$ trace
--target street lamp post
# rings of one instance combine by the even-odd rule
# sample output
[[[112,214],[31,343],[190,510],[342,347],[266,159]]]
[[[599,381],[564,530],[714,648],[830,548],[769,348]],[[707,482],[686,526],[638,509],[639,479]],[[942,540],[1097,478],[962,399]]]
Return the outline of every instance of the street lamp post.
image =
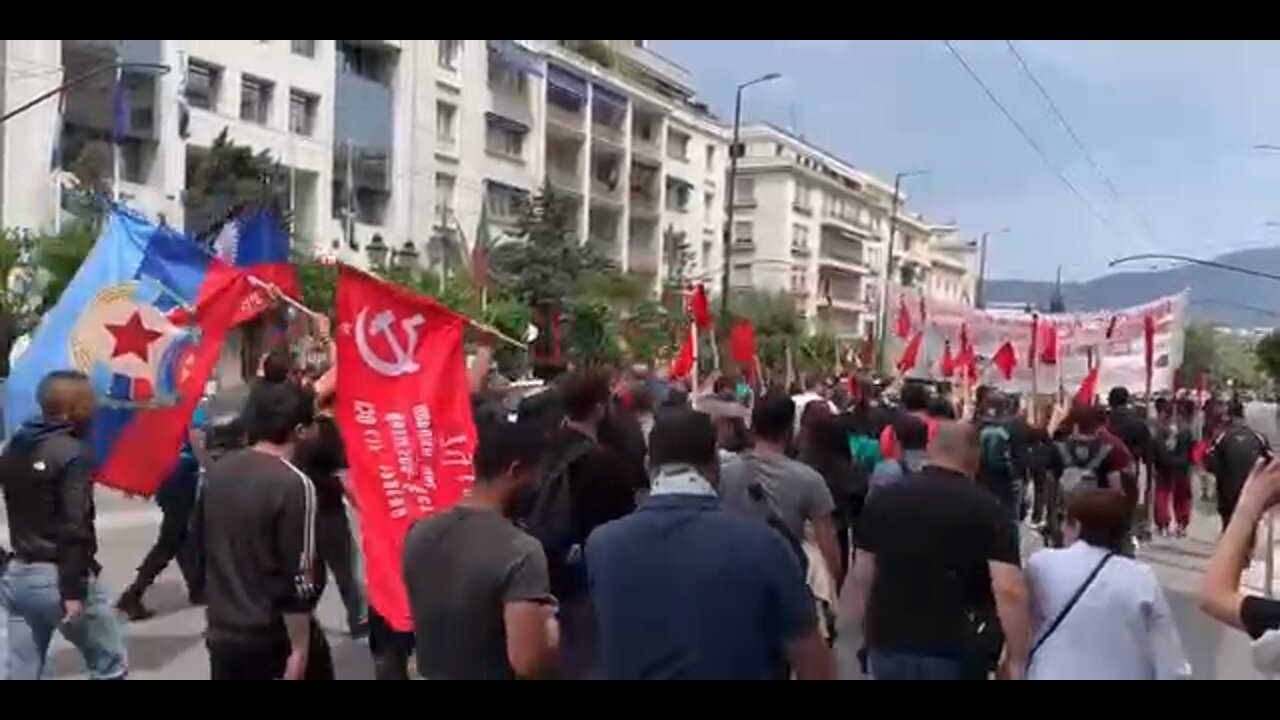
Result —
[[[979,261],[978,276],[975,291],[974,305],[977,309],[985,309],[985,285],[987,250],[987,246],[990,234],[989,232],[984,232],[981,237],[979,243]],[[996,231],[1001,234],[1010,232],[1008,227]]]
[[[727,318],[729,311],[730,277],[732,244],[732,231],[734,219],[736,179],[739,152],[742,94],[745,89],[753,85],[774,80],[782,76],[778,73],[769,73],[738,85],[736,89],[732,141],[729,151],[729,159],[730,163],[727,181],[726,203],[726,218],[722,239],[721,307],[723,316]]]
[[[900,192],[901,182],[903,178],[927,174],[929,170],[913,170],[895,174],[889,221],[889,233],[887,246],[885,270],[877,326],[877,367],[880,372],[884,373],[885,343],[887,336],[889,289],[893,271],[897,219],[900,203]]]
[[[1107,267],[1116,267],[1125,263],[1152,260],[1164,260],[1180,262],[1258,277],[1271,280],[1280,281],[1280,275],[1250,268],[1232,265],[1213,260],[1206,260],[1178,254],[1154,253],[1145,253],[1123,257],[1112,260]]]

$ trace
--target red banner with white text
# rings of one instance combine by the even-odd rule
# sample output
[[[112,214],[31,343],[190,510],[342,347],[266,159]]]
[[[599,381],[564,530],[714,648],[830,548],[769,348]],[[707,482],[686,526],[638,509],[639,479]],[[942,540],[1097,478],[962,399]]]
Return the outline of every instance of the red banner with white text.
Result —
[[[454,505],[474,482],[473,457],[476,441],[468,391],[463,344],[464,320],[429,298],[416,295],[351,268],[342,267],[337,290],[338,334],[338,366],[336,417],[346,446],[350,481],[358,509],[371,605],[399,632],[413,629],[401,568],[401,553],[405,536],[414,521]]]

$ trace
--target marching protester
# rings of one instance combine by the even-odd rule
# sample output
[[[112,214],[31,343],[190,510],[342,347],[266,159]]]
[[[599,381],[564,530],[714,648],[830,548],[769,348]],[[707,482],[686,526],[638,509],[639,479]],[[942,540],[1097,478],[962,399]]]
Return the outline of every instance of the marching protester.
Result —
[[[1244,406],[1237,398],[1227,404],[1226,424],[1218,430],[1205,456],[1205,468],[1214,476],[1217,506],[1224,531],[1232,517],[1245,481],[1257,460],[1269,447],[1267,440],[1247,425],[1244,416]]]
[[[205,409],[198,405],[175,466],[156,493],[156,500],[162,512],[162,519],[158,537],[138,568],[135,579],[118,600],[116,606],[131,622],[149,619],[155,614],[142,603],[143,595],[170,562],[176,558],[187,587],[189,600],[194,606],[203,604],[204,563],[200,555],[202,544],[190,531],[199,493],[200,465],[197,448],[202,448],[205,423]]]
[[[786,395],[772,394],[759,400],[752,412],[751,424],[754,446],[726,462],[721,470],[720,494],[729,512],[763,520],[786,534],[795,547],[800,547],[806,535],[805,523],[811,525],[816,544],[830,577],[840,578],[839,546],[832,514],[836,507],[823,477],[812,468],[787,456],[796,410],[795,403]]]
[[[1124,557],[1132,513],[1124,496],[1118,489],[1079,489],[1068,496],[1064,532],[1065,548],[1041,550],[1028,560],[1026,572],[1035,629],[1026,679],[1037,680],[1163,680],[1188,678],[1191,671],[1162,589],[1149,565]]]
[[[289,382],[263,384],[252,392],[244,412],[244,428],[249,447],[223,456],[207,472],[203,500],[203,526],[207,565],[206,608],[208,627],[206,634],[212,680],[333,679],[330,649],[312,614],[324,580],[316,557],[315,538],[316,491],[312,482],[295,463],[297,447],[314,433],[314,397]]]
[[[904,481],[872,493],[860,518],[850,588],[852,622],[863,627],[872,677],[885,680],[932,679],[984,679],[998,664],[1001,678],[1021,679],[1028,653],[1029,613],[1027,596],[1014,529],[995,498],[974,483],[981,451],[976,430],[966,423],[942,423],[931,445],[928,466]]]
[[[552,592],[560,603],[562,675],[569,678],[585,678],[593,672],[595,664],[595,622],[588,591],[583,547],[592,529],[633,511],[636,493],[644,476],[643,468],[636,465],[636,458],[611,447],[607,420],[610,395],[607,377],[579,372],[562,379],[557,390],[564,417],[563,424],[553,433],[539,470],[539,481],[522,519],[527,530],[542,543],[547,558]]]
[[[1155,497],[1154,516],[1157,532],[1163,536],[1171,532],[1178,537],[1185,537],[1191,518],[1193,497],[1191,486],[1192,452],[1195,441],[1190,429],[1190,417],[1193,407],[1187,407],[1188,403],[1175,403],[1161,397],[1156,404],[1158,422],[1154,438]]]
[[[649,496],[635,513],[599,527],[588,540],[586,557],[600,628],[601,675],[609,679],[785,679],[788,667],[800,679],[831,679],[834,673],[834,658],[820,637],[813,602],[796,556],[779,535],[761,523],[726,512],[715,487],[719,473],[715,429],[707,415],[689,409],[659,418],[651,435],[651,459],[655,473]]]
[[[424,679],[532,679],[550,676],[556,669],[559,635],[546,557],[540,542],[513,525],[510,519],[520,494],[535,483],[543,438],[514,422],[491,422],[478,425],[478,444],[475,457],[476,481],[471,493],[449,509],[414,523],[404,542],[403,569],[416,636],[416,664]]]
[[[1211,617],[1228,626],[1245,631],[1253,641],[1251,649],[1253,665],[1266,676],[1280,673],[1280,601],[1242,592],[1240,588],[1241,568],[1247,566],[1252,550],[1256,528],[1270,509],[1280,502],[1280,459],[1266,458],[1256,461],[1235,502],[1233,512],[1202,578],[1200,592],[1200,607]]]
[[[1010,401],[1004,394],[993,390],[987,394],[978,409],[978,434],[981,452],[978,474],[978,484],[992,494],[999,502],[1010,522],[1017,523],[1021,516],[1023,470],[1019,455],[1020,451],[1015,445],[1012,427],[1014,418]]]
[[[874,491],[897,482],[910,473],[919,472],[925,466],[929,436],[928,426],[916,416],[904,413],[895,420],[893,434],[896,449],[894,456],[881,459],[874,467],[870,480],[870,490]]]
[[[928,414],[929,396],[929,389],[924,383],[907,381],[903,384],[900,397],[901,411],[890,416],[880,435],[880,446],[882,458],[898,458],[901,451],[901,444],[896,435],[897,424],[895,420],[903,416],[910,416],[918,419],[927,426],[927,442],[932,442],[940,422]]]
[[[0,602],[8,616],[9,679],[36,680],[46,676],[49,647],[56,629],[84,656],[90,678],[103,680],[124,679],[128,670],[123,632],[100,580],[91,461],[84,450],[94,410],[94,390],[88,377],[76,371],[58,370],[43,376],[35,392],[41,416],[25,421],[11,439],[0,459],[0,474],[13,553],[0,580]]]
[[[852,457],[844,426],[837,418],[827,415],[819,415],[809,421],[800,450],[800,460],[819,473],[826,483],[835,505],[833,517],[840,559],[839,573],[832,578],[837,588],[843,584],[850,556],[851,530],[868,491],[868,472]],[[815,404],[809,407],[821,407]]]

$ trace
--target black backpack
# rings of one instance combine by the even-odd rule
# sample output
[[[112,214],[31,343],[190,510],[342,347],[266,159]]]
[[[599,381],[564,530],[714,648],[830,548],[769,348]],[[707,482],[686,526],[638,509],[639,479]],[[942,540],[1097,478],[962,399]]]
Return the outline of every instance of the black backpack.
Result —
[[[561,568],[570,561],[574,548],[585,542],[584,532],[579,526],[572,502],[571,471],[572,465],[596,449],[596,443],[585,436],[580,436],[563,451],[547,461],[541,470],[538,485],[520,523],[526,531],[541,542],[550,565],[554,568]]]

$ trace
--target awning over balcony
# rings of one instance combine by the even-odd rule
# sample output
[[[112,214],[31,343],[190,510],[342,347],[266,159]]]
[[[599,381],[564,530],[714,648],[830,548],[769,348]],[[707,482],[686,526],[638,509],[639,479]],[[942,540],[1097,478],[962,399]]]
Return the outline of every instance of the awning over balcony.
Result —
[[[587,80],[554,65],[547,65],[547,82],[551,89],[575,98],[580,102],[585,102],[587,95]]]
[[[693,190],[694,186],[693,184],[679,177],[668,175],[666,178],[666,182],[669,187],[676,188],[684,187],[687,192]]]
[[[543,75],[543,61],[535,54],[511,40],[487,40],[488,48],[492,54],[506,64],[522,72],[539,76]]]
[[[610,112],[620,118],[625,116],[627,101],[625,97],[619,94],[597,84],[593,89],[593,102],[604,107]]]
[[[486,112],[486,123],[501,129],[523,134],[527,134],[529,130],[528,126],[518,121],[493,112]]]

